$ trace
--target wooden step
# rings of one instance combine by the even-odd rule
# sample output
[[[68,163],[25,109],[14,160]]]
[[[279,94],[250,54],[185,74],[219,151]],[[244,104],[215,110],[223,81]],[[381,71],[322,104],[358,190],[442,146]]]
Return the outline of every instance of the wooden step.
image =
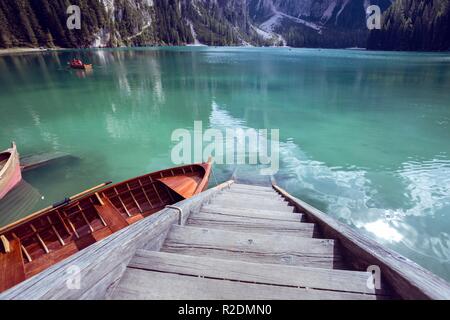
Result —
[[[243,198],[264,199],[269,199],[278,201],[285,202],[285,199],[281,196],[277,194],[268,194],[270,193],[265,194],[257,193],[258,194],[250,193],[245,193],[237,192],[229,190],[230,191],[225,191],[218,194],[216,197],[222,197],[220,196],[231,197]]]
[[[256,284],[197,277],[168,273],[157,272],[131,268],[127,268],[111,299],[114,300],[184,300],[188,299],[193,300],[273,300],[277,299],[288,300],[356,300],[360,299],[371,300],[379,298],[374,295],[369,295],[309,289]]]
[[[275,193],[267,193],[263,194],[261,193],[245,192],[241,192],[232,190],[228,190],[218,194],[217,196],[223,195],[241,197],[261,198],[272,199],[281,201],[285,201],[285,200],[282,196]]]
[[[221,195],[216,197],[215,197],[209,201],[209,204],[219,205],[224,207],[224,208],[228,207],[247,208],[267,210],[272,210],[290,212],[294,212],[294,207],[290,206],[288,202],[284,201],[267,198],[268,199],[260,198],[256,198],[248,196],[242,196],[236,197],[228,195]]]
[[[285,206],[289,205],[289,203],[283,199],[270,196],[263,197],[261,196],[252,196],[244,194],[236,194],[224,193],[218,195],[211,200],[211,202],[218,200],[227,200],[225,201],[231,200],[237,202],[252,202],[271,205],[280,205]]]
[[[211,199],[210,204],[223,207],[224,208],[238,208],[242,209],[247,208],[253,209],[270,210],[289,212],[293,213],[295,208],[291,206],[289,206],[287,202],[279,202],[271,200],[264,201],[262,200],[249,198],[247,199],[235,199],[231,197],[223,198],[224,197],[218,198]]]
[[[343,263],[336,244],[333,240],[306,238],[297,236],[276,234],[268,235],[253,233],[228,231],[194,227],[173,225],[166,239],[161,251],[177,253],[198,256],[206,256],[216,258],[221,258],[253,262],[305,266],[323,268],[336,269],[343,268]]]
[[[238,184],[235,183],[230,186],[230,189],[239,190],[259,191],[262,192],[275,192],[275,190],[274,189],[270,187],[256,186],[254,185]]]
[[[284,200],[285,199],[277,195],[265,195],[267,196],[255,195],[243,194],[227,192],[217,194],[214,198],[215,199],[231,199],[245,201],[255,199],[255,201],[271,202],[276,203],[288,204],[288,202]]]
[[[336,291],[336,293],[350,293],[387,295],[387,291],[382,284],[380,291],[367,287],[367,281],[371,274],[367,272],[338,270],[292,266],[252,263],[240,261],[217,259],[206,257],[191,256],[178,254],[143,250],[138,250],[128,266],[132,268],[150,271],[154,271],[199,277],[211,278],[255,283],[260,284],[270,284],[276,286],[284,286],[314,289],[329,291]]]
[[[201,213],[194,213],[190,215],[187,224],[191,226],[243,232],[253,232],[267,234],[279,233],[282,234],[288,234],[305,237],[316,237],[318,234],[314,224],[288,221],[272,220],[262,218],[229,216],[211,213]]]
[[[225,215],[255,218],[263,218],[273,220],[300,222],[304,220],[304,215],[300,213],[296,213],[280,211],[245,208],[240,209],[236,208],[224,207],[210,204],[212,205],[205,205],[201,208],[200,212],[213,213]]]
[[[224,190],[220,193],[224,193],[243,194],[254,195],[259,196],[266,196],[268,195],[282,197],[282,196],[273,190],[274,191],[263,191],[247,189],[235,188],[229,188]]]

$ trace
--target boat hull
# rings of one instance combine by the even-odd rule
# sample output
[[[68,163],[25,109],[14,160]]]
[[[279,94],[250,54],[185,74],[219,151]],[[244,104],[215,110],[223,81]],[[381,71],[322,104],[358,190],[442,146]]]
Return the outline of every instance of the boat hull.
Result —
[[[21,173],[19,157],[15,144],[11,148],[6,150],[0,154],[0,163],[2,159],[4,159],[3,163],[4,163],[0,169],[0,200],[12,189],[20,182],[22,178]]]
[[[90,191],[85,195],[31,215],[13,224],[0,229],[0,236],[12,243],[19,240],[19,246],[23,260],[22,264],[16,265],[1,265],[1,261],[8,261],[7,256],[14,254],[3,252],[0,245],[0,270],[19,269],[24,275],[22,281],[38,273],[98,241],[130,225],[163,209],[167,206],[198,194],[207,188],[212,164],[208,162],[163,170],[138,177],[94,191]],[[0,292],[18,283],[18,281],[8,282],[0,282]],[[171,184],[166,182],[167,178],[171,178],[171,182],[179,180],[177,186],[183,190],[183,195],[176,189],[170,188]],[[183,181],[190,181],[185,186]]]
[[[81,70],[85,70],[92,69],[92,64],[76,65],[72,65],[71,63],[70,67],[73,69]]]

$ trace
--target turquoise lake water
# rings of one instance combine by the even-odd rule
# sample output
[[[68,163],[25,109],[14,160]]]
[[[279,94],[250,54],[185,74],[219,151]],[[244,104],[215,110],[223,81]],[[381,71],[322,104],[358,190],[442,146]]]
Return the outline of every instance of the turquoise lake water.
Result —
[[[429,54],[275,48],[184,48],[127,49],[54,52],[0,57],[0,149],[5,149],[13,139],[22,155],[60,150],[75,156],[25,174],[24,179],[41,195],[33,209],[37,209],[105,181],[119,181],[148,172],[172,166],[171,151],[175,143],[170,140],[173,130],[181,128],[192,130],[195,120],[203,121],[204,128],[280,129],[280,169],[275,177],[280,185],[295,195],[444,277],[450,280],[450,54]],[[76,56],[94,64],[93,73],[66,69],[67,61]],[[235,165],[216,165],[211,182],[228,180]],[[0,225],[19,217],[8,212],[1,214]],[[253,167],[241,166],[237,172],[248,173]]]

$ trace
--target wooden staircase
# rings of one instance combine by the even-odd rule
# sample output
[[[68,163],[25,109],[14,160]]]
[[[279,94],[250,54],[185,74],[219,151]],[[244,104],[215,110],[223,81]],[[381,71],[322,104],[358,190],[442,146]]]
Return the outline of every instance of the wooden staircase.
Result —
[[[407,258],[377,243],[350,227],[286,192],[274,183],[272,188],[248,185],[230,180],[188,199],[178,202],[175,207],[167,207],[97,242],[0,294],[0,300],[95,299],[314,299],[421,299],[450,300],[450,284]],[[74,266],[79,267],[80,287],[75,290],[67,285],[74,280],[68,270]],[[377,279],[377,289],[372,289],[373,278]],[[367,270],[375,270],[374,278]]]
[[[384,285],[381,290],[371,289],[367,284],[371,274],[365,271],[356,271],[346,264],[338,241],[331,239],[324,239],[315,223],[308,222],[305,215],[297,212],[283,197],[272,188],[233,183],[229,188],[223,190],[190,214],[185,225],[173,225],[167,235],[160,250],[156,251],[141,249],[137,250],[115,288],[109,294],[110,299],[386,299],[392,297]]]

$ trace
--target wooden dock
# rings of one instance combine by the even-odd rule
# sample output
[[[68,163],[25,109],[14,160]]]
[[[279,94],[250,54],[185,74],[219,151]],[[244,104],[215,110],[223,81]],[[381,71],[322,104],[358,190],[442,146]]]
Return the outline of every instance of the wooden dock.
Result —
[[[112,294],[112,299],[217,299],[369,299],[386,298],[390,296],[385,290],[378,293],[367,288],[367,281],[370,276],[367,272],[353,271],[346,271],[341,254],[335,241],[321,238],[315,224],[306,222],[304,215],[295,213],[293,207],[271,188],[236,184],[228,190],[223,191],[197,212],[192,213],[184,226],[173,225],[160,251],[138,250],[132,259],[117,287]]]
[[[22,172],[30,171],[31,170],[45,166],[64,159],[69,160],[77,160],[78,158],[71,155],[67,153],[56,151],[52,152],[45,152],[27,155],[21,156],[20,159],[21,168]]]
[[[448,283],[409,260],[384,248],[300,200],[293,197],[277,186],[267,187],[239,184],[230,181],[190,199],[178,203],[175,208],[168,208],[120,231],[1,294],[0,299],[294,299],[450,299],[450,287]],[[67,288],[67,268],[74,265],[80,268],[81,287],[75,290]],[[367,268],[372,265],[380,267],[381,281],[374,288],[372,274]]]

